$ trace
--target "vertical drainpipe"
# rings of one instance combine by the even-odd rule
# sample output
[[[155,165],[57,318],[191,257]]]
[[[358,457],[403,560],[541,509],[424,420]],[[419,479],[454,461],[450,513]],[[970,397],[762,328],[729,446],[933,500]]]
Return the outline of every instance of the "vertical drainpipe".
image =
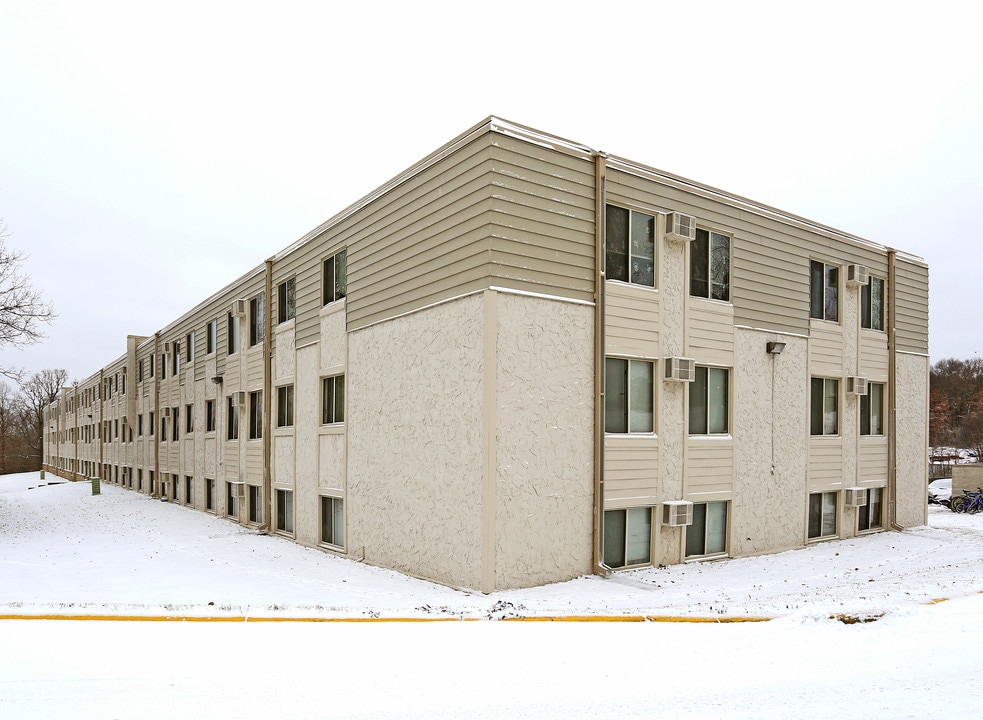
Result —
[[[896,313],[897,296],[896,285],[896,250],[888,247],[888,310],[887,314],[888,332],[889,368],[888,391],[889,400],[888,423],[888,484],[889,502],[888,506],[890,527],[894,529],[904,529],[896,523],[897,511],[897,417],[896,390],[897,386]]]
[[[605,575],[610,569],[603,562],[604,467],[604,417],[605,395],[605,327],[604,323],[605,303],[605,204],[606,154],[594,151],[595,175],[595,303],[594,336],[595,387],[594,400],[594,495],[593,522],[593,570],[595,574]]]
[[[157,366],[159,351],[159,332],[154,333],[154,353],[152,362],[155,369],[154,376],[154,415],[152,428],[154,440],[154,482],[151,497],[160,497],[159,490],[161,486],[161,479],[159,467],[159,458],[160,444],[163,439],[159,434],[159,428],[160,410],[159,406],[160,384],[160,377],[165,368]]]
[[[103,477],[103,471],[104,462],[103,451],[105,439],[102,434],[104,431],[103,398],[105,387],[104,369],[100,369],[99,376],[100,380],[99,385],[98,403],[99,409],[98,413],[99,419],[98,431],[97,436],[99,440],[99,448],[98,453],[99,463],[97,475],[104,481],[109,480]]]
[[[265,284],[265,324],[266,330],[263,343],[263,393],[265,400],[263,404],[263,477],[264,521],[260,529],[269,533],[273,526],[271,515],[272,509],[271,466],[271,433],[272,379],[272,278],[274,259],[270,258],[266,261]]]

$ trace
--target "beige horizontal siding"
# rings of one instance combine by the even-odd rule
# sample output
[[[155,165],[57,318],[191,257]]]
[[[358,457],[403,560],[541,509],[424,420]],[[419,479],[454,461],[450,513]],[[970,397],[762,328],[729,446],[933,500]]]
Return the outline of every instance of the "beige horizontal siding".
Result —
[[[609,436],[605,440],[604,473],[604,487],[605,509],[653,504],[657,502],[658,486],[659,447],[657,439],[653,437],[626,438]]]
[[[661,325],[660,306],[660,297],[657,291],[638,287],[623,283],[608,281],[606,285],[605,298],[605,353],[609,355],[620,355],[638,357],[657,358],[661,355],[659,342]]]
[[[811,338],[809,344],[809,365],[810,373],[814,376],[840,377],[844,372],[844,335],[842,326],[833,323],[822,321],[814,321],[812,325]]]
[[[886,436],[873,436],[869,437],[861,437],[859,445],[859,462],[858,472],[859,480],[863,483],[873,483],[886,480],[888,475],[888,440]]]
[[[730,366],[734,365],[734,351],[735,339],[733,306],[727,304],[690,298],[687,322],[687,337],[688,345],[687,354],[702,364],[713,364]]]
[[[897,349],[903,352],[928,353],[929,288],[928,270],[925,266],[899,259],[896,265],[897,302],[896,307],[896,333]]]
[[[840,488],[843,484],[843,443],[840,437],[822,437],[820,438],[810,438],[809,449],[808,469],[809,487],[810,491],[833,490]]]
[[[872,381],[881,382],[886,382],[889,375],[889,354],[887,344],[887,333],[878,331],[861,330],[860,339],[860,374],[867,377]]]
[[[684,496],[688,499],[709,494],[728,494],[733,492],[734,478],[734,449],[732,440],[702,439],[688,442],[684,487]]]

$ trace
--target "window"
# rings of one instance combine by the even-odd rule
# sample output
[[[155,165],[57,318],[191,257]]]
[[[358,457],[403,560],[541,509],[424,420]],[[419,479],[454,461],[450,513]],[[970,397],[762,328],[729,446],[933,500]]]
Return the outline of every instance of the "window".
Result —
[[[610,280],[617,280],[650,287],[654,287],[655,216],[614,206],[608,205],[606,209],[606,277]]]
[[[811,435],[836,435],[838,431],[838,380],[825,378],[811,378],[810,430]]]
[[[148,475],[149,486],[149,493],[153,496],[156,492],[155,475],[153,470],[148,470],[149,476]]]
[[[176,474],[172,474],[171,477],[170,489],[171,491],[171,499],[177,502],[178,498],[178,494],[179,476]]]
[[[171,424],[172,432],[172,441],[179,441],[179,415],[180,411],[179,407],[174,407],[172,410]]]
[[[295,278],[291,278],[279,284],[278,289],[278,302],[277,306],[278,314],[278,323],[283,323],[295,317]]]
[[[605,407],[605,433],[648,433],[654,431],[654,403],[653,380],[654,364],[649,361],[606,358]]]
[[[252,523],[259,523],[263,521],[262,514],[261,498],[260,487],[253,485],[247,485],[247,500],[248,520]]]
[[[251,299],[249,305],[249,328],[250,346],[256,345],[265,341],[265,293],[260,293],[259,295]]]
[[[239,351],[239,346],[240,324],[238,315],[229,313],[227,317],[227,346],[228,354],[231,355]]]
[[[727,434],[729,430],[729,370],[724,368],[715,368],[696,366],[695,378],[689,388],[689,433],[694,435],[717,434]]]
[[[322,424],[340,423],[344,421],[344,375],[322,378]]]
[[[195,333],[192,331],[186,335],[185,348],[186,346],[186,353],[185,360],[189,363],[193,362],[195,358]]]
[[[344,547],[344,516],[343,499],[334,497],[321,496],[321,542],[327,544],[339,547]]]
[[[276,492],[276,501],[277,519],[276,530],[287,533],[293,533],[294,529],[293,508],[293,491],[277,489]]]
[[[294,385],[285,385],[277,388],[277,427],[286,427],[294,425],[294,410],[293,406],[294,396]]]
[[[181,346],[179,342],[174,342],[172,350],[172,376],[176,376],[179,374],[181,365]]]
[[[232,396],[227,397],[227,440],[238,440],[239,408]]]
[[[187,404],[185,407],[185,431],[188,435],[194,432],[194,408],[193,404]]]
[[[728,502],[694,503],[693,510],[693,523],[686,528],[686,556],[691,557],[721,554],[726,552]]]
[[[724,301],[729,301],[730,245],[730,237],[722,234],[697,228],[695,240],[690,245],[690,292],[692,296]]]
[[[142,491],[142,487],[143,471],[141,467],[136,470],[137,484],[137,491]]]
[[[837,493],[833,492],[811,493],[809,499],[808,534],[809,539],[836,536]]]
[[[217,347],[217,321],[213,320],[206,325],[206,354],[210,354],[214,353]]]
[[[148,421],[149,435],[153,436],[155,432],[155,420],[153,412],[149,412],[148,417],[149,423]]]
[[[812,261],[810,267],[810,317],[831,321],[838,321],[838,267],[817,261]]]
[[[137,364],[137,381],[138,383],[143,381],[144,365],[143,360],[139,360]]]
[[[137,418],[137,435],[142,437],[143,433],[143,415],[138,413]]]
[[[879,330],[884,330],[884,279],[870,276],[868,284],[861,287],[861,326],[866,329]]]
[[[149,366],[149,375],[152,379],[155,375],[156,355],[152,355],[148,360]]]
[[[166,379],[167,373],[167,356],[164,354],[160,354],[160,365],[161,367],[160,376],[161,380]]]
[[[651,507],[604,511],[604,561],[607,566],[613,568],[642,564],[650,562],[651,524]]]
[[[263,404],[262,391],[254,391],[249,393],[249,440],[262,438],[263,420]]]
[[[193,504],[193,476],[185,476],[185,493],[184,498],[185,504],[189,505]]]
[[[323,296],[323,304],[326,305],[341,299],[345,297],[347,292],[347,251],[343,250],[324,261],[322,274]]]
[[[868,393],[860,397],[860,435],[883,435],[884,383],[868,383]]]
[[[864,531],[881,528],[882,526],[882,488],[869,488],[867,495],[867,504],[858,508],[858,531]]]
[[[216,428],[215,407],[215,400],[206,400],[205,405],[205,412],[206,416],[205,421],[206,422],[205,429],[206,432],[214,432]]]
[[[239,514],[237,486],[241,483],[227,482],[226,487],[227,491],[226,496],[226,515],[230,517],[234,517],[238,518]]]
[[[160,442],[166,442],[168,438],[167,427],[166,421],[168,416],[160,416],[161,427],[160,425]],[[168,411],[165,407],[165,412]]]

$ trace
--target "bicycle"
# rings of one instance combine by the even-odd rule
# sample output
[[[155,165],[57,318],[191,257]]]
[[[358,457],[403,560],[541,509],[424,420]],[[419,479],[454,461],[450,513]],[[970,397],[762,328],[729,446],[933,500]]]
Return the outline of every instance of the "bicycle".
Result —
[[[950,503],[950,508],[953,512],[960,513],[964,512],[970,514],[974,514],[983,511],[983,488],[978,488],[976,492],[968,491],[961,495],[951,498]]]

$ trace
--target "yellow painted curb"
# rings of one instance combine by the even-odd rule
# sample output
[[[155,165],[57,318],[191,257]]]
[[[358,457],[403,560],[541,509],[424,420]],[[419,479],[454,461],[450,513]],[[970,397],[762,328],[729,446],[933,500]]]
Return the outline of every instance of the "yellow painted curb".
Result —
[[[419,623],[444,622],[492,622],[496,620],[482,617],[283,617],[257,616],[205,616],[62,614],[31,615],[27,614],[0,614],[0,621],[12,620],[94,621],[117,622],[184,622],[203,623],[208,622],[231,623]],[[675,616],[647,616],[633,615],[621,616],[599,615],[572,615],[568,616],[535,616],[505,617],[498,620],[509,622],[650,622],[673,623],[711,623],[718,624],[768,621],[774,619],[769,617],[722,617],[718,618]]]

